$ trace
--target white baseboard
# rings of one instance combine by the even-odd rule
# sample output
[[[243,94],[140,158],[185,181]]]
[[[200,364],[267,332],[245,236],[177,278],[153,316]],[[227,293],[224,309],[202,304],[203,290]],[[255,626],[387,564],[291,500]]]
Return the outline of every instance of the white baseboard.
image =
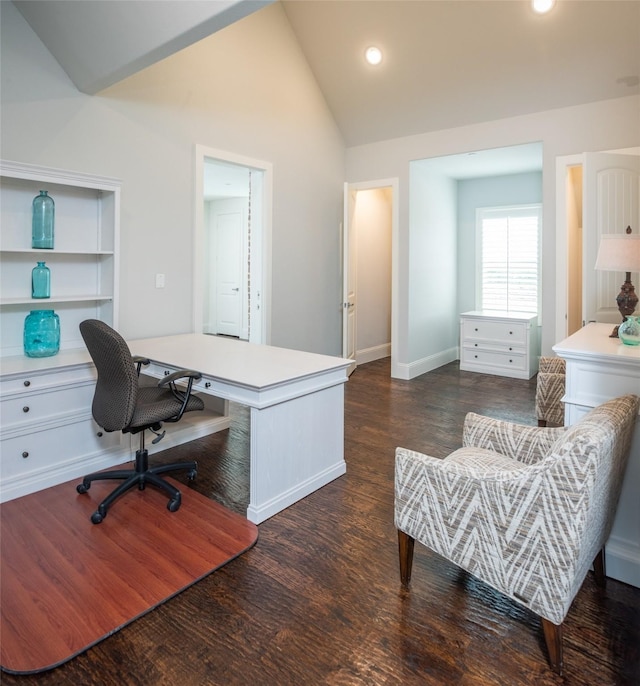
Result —
[[[258,505],[249,505],[247,512],[247,517],[252,523],[259,524],[274,515],[346,473],[346,463],[343,459],[319,473],[271,499]]]
[[[404,364],[400,363],[396,364],[392,370],[392,377],[402,379],[409,380],[459,359],[458,348],[456,347],[450,349],[408,364]]]
[[[391,356],[391,343],[388,343],[362,350],[356,351],[356,365],[363,364]]]
[[[605,547],[606,567],[606,576],[623,582],[640,589],[640,546],[636,543],[611,536],[607,542]]]

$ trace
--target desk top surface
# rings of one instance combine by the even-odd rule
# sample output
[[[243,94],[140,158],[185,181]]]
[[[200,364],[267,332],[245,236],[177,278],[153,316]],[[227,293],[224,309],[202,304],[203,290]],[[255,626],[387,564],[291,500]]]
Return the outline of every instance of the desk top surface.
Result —
[[[640,363],[640,346],[631,346],[623,344],[619,339],[609,337],[614,325],[602,323],[590,323],[562,341],[553,346],[553,350],[561,357],[590,357],[595,358],[599,357],[623,362]]]
[[[244,341],[203,334],[184,334],[128,341],[132,354],[144,356],[158,363],[173,367],[197,370],[205,376],[252,388],[266,388],[310,376],[347,368],[352,363],[348,359],[264,345],[252,344]]]

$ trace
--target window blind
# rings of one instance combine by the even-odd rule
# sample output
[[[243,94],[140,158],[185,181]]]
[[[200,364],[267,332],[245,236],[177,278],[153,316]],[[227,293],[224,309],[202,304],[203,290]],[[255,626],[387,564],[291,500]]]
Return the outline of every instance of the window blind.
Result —
[[[536,314],[539,310],[539,254],[540,206],[523,206],[506,208],[483,208],[479,210],[479,225],[481,248],[480,280],[481,304],[482,309]]]

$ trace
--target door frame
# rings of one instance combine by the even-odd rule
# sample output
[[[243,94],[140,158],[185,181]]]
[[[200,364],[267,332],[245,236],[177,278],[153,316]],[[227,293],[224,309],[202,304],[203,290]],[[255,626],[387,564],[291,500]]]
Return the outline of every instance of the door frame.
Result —
[[[568,325],[566,316],[568,308],[568,292],[566,268],[568,258],[567,197],[567,169],[572,166],[583,165],[585,152],[571,155],[556,156],[556,177],[555,181],[556,191],[556,260],[555,268],[556,280],[556,309],[554,341],[562,341],[567,337]],[[621,154],[640,155],[640,146],[621,149],[601,151],[595,151],[610,154]]]
[[[350,230],[349,199],[351,192],[384,188],[392,188],[391,229],[392,238],[391,253],[391,377],[400,378],[397,359],[398,322],[399,310],[398,304],[399,290],[399,270],[398,266],[399,254],[399,177],[389,178],[351,183],[345,181],[344,188],[344,216],[342,229],[343,233],[341,244],[343,272],[342,297],[343,319],[343,328],[346,323],[346,309],[345,305],[346,291],[348,283],[346,271],[350,259],[346,253],[348,239],[348,234]]]
[[[269,345],[271,338],[272,249],[272,221],[273,165],[268,162],[197,144],[194,149],[194,210],[193,255],[193,311],[192,324],[194,333],[202,333],[204,320],[203,311],[204,298],[203,293],[205,230],[204,205],[204,168],[207,158],[256,170],[263,172],[260,197],[254,199],[258,210],[255,215],[260,221],[252,237],[250,257],[250,287],[254,296],[251,300],[250,314],[253,324],[250,328],[249,342]]]

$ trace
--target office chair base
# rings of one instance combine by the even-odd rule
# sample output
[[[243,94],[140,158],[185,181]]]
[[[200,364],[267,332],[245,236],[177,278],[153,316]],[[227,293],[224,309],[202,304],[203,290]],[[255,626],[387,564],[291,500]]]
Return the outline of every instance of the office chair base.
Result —
[[[177,511],[181,504],[181,492],[158,474],[179,470],[189,470],[187,476],[190,482],[197,477],[197,462],[173,463],[152,468],[148,468],[148,453],[146,449],[136,451],[135,469],[129,470],[115,470],[92,473],[84,477],[81,483],[75,488],[80,495],[88,491],[93,481],[104,480],[123,480],[123,482],[106,497],[91,516],[92,524],[100,524],[106,516],[109,508],[115,500],[129,490],[137,486],[139,490],[144,490],[147,484],[152,485],[168,493],[170,497],[166,508],[171,512]]]

